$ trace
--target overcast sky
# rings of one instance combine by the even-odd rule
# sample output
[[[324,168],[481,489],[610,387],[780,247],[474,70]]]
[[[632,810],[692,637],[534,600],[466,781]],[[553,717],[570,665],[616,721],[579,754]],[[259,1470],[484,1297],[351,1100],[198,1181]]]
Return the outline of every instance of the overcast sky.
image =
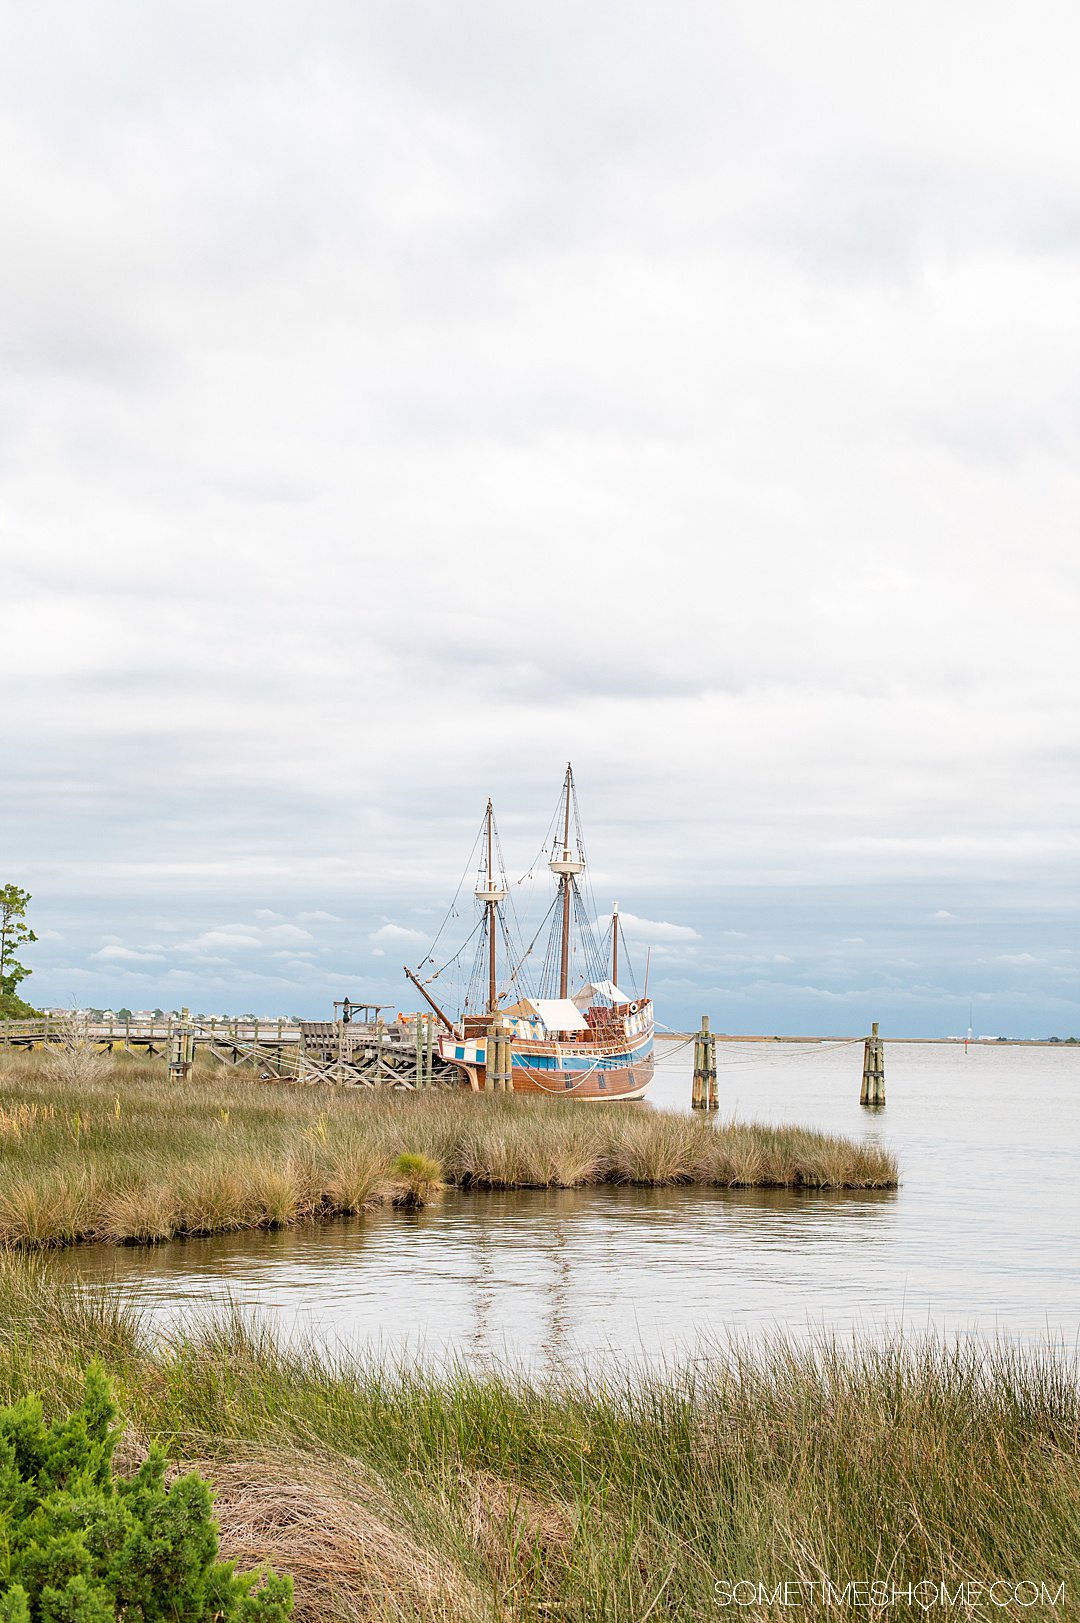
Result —
[[[6,0],[0,51],[0,653],[4,666],[0,875],[33,891],[35,1002],[320,1013],[344,992],[414,1006],[398,966],[422,956],[456,884],[489,792],[512,870],[529,867],[572,757],[600,908],[619,897],[663,1019],[677,1027],[706,1010],[719,1030],[944,1032],[977,1031],[1080,1034],[1077,856],[1080,233],[1079,17],[1070,4],[617,3],[495,0],[184,0]]]

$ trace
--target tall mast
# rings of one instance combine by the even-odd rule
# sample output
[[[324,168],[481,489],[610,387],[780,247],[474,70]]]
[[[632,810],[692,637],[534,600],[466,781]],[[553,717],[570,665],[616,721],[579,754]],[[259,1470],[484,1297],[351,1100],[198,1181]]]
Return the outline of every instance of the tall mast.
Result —
[[[611,976],[612,983],[617,986],[618,982],[618,905],[617,901],[613,903],[612,926]]]
[[[568,997],[570,963],[570,928],[574,877],[584,869],[584,864],[570,848],[570,818],[573,789],[572,766],[568,762],[564,784],[564,824],[561,853],[553,857],[549,863],[550,870],[558,876],[561,892],[562,916],[560,968],[560,998]]]
[[[562,922],[560,972],[560,998],[565,999],[568,995],[569,958],[570,954],[571,890],[571,875],[565,872],[561,875],[562,897]],[[565,797],[564,820],[563,855],[564,862],[568,861],[570,855],[569,834],[571,791],[571,766],[568,762],[564,791]]]
[[[494,871],[494,826],[492,800],[488,798],[485,815],[486,865],[486,882],[482,879],[475,892],[477,898],[485,904],[489,954],[488,965],[488,1014],[497,1013],[498,1001],[496,974],[497,924],[497,905],[506,897],[506,890],[497,883]]]
[[[489,898],[487,902],[489,947],[489,976],[488,1013],[494,1013],[497,1006],[496,963],[496,926],[495,909],[497,904],[493,897],[493,854],[492,823],[493,819],[492,802],[489,796],[486,811],[487,833],[487,877]]]

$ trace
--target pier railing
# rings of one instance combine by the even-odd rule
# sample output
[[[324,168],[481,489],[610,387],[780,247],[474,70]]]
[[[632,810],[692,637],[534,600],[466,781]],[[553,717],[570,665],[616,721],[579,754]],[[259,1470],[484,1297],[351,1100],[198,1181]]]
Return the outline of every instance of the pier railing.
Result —
[[[73,1014],[22,1020],[0,1021],[0,1045],[27,1046],[63,1041],[75,1034],[80,1040],[105,1046],[164,1047],[177,1029],[191,1030],[196,1044],[232,1039],[239,1042],[270,1043],[282,1046],[301,1043],[301,1024],[284,1018],[274,1020],[236,1019],[184,1020],[177,1015],[149,1021],[127,1020],[95,1020]]]
[[[157,1020],[95,1020],[75,1014],[0,1022],[0,1047],[28,1050],[74,1042],[108,1051],[137,1051],[149,1056],[167,1058],[170,1076],[181,1080],[189,1074],[198,1048],[227,1066],[252,1068],[264,1080],[418,1089],[457,1083],[457,1072],[436,1053],[433,1016],[420,1015],[409,1021],[298,1022],[285,1019],[200,1019],[185,1014]]]

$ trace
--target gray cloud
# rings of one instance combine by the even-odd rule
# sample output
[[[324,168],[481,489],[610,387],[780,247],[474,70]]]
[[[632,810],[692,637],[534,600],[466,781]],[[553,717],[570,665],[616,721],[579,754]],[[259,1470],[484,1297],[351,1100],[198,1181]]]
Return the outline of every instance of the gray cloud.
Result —
[[[889,988],[899,1018],[937,1030],[949,996],[996,998],[1002,1023],[1060,1022],[1076,993],[1066,974],[1041,1005],[1029,956],[1052,958],[1076,918],[1077,573],[1075,555],[1077,140],[1070,70],[1078,23],[1066,6],[960,8],[756,5],[502,7],[242,1],[222,12],[109,0],[87,9],[48,0],[13,17],[0,70],[0,210],[0,452],[4,575],[2,877],[28,884],[44,923],[31,985],[44,1001],[63,1001],[67,977],[116,1003],[126,973],[175,996],[266,997],[320,1009],[338,990],[290,955],[269,978],[254,966],[298,941],[214,947],[207,938],[267,907],[382,999],[406,995],[370,940],[385,923],[449,901],[487,793],[494,792],[512,865],[533,859],[567,755],[578,765],[598,899],[697,931],[693,958],[658,960],[656,986],[681,1021],[710,992],[737,999],[747,1025],[802,1022],[815,995],[841,1000],[854,1020]],[[118,957],[202,941],[187,970]]]

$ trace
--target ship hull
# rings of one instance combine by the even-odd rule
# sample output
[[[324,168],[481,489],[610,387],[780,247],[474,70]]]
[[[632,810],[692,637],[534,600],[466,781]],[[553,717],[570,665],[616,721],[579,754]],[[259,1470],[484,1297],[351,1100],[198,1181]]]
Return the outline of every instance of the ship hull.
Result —
[[[513,1043],[511,1052],[514,1093],[595,1101],[631,1101],[645,1097],[655,1075],[652,1031],[629,1047],[614,1047],[610,1044],[543,1042]],[[487,1090],[486,1041],[482,1039],[465,1042],[443,1037],[440,1044],[441,1055],[461,1072],[462,1085],[476,1091]]]

